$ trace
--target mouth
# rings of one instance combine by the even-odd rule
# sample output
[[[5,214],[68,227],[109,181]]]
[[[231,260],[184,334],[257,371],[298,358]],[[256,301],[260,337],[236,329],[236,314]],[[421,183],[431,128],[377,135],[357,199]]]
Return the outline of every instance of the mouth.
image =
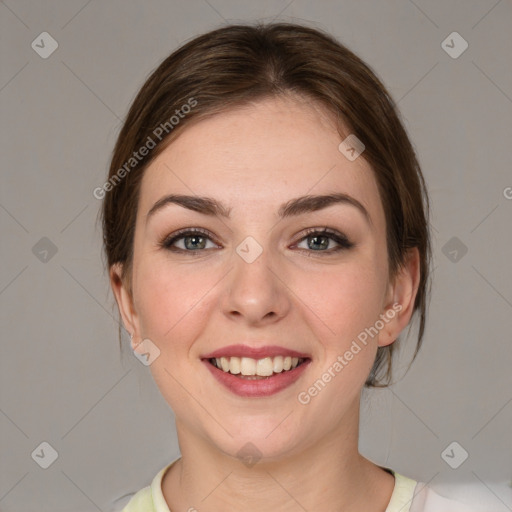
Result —
[[[268,379],[280,374],[290,372],[307,362],[310,358],[303,358],[279,355],[272,357],[266,357],[258,359],[247,357],[238,357],[234,356],[228,357],[210,358],[205,361],[223,372],[242,379],[249,380],[255,380]]]
[[[312,360],[307,354],[302,353],[276,346],[269,346],[256,348],[243,345],[232,345],[203,356],[201,359],[215,380],[232,393],[245,398],[250,397],[255,398],[273,395],[293,385],[306,370]]]

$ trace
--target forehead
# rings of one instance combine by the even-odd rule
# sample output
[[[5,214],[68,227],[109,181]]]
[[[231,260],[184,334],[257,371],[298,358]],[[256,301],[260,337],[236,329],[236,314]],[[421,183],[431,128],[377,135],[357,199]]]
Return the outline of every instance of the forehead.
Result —
[[[242,209],[257,209],[265,205],[271,208],[295,196],[341,192],[355,196],[368,210],[372,218],[383,214],[374,173],[363,157],[350,162],[338,149],[341,140],[332,115],[319,106],[297,98],[269,98],[250,105],[220,113],[187,126],[181,133],[155,160],[146,170],[142,182],[139,211],[144,215],[159,198],[170,193],[210,196],[233,206],[233,214]]]

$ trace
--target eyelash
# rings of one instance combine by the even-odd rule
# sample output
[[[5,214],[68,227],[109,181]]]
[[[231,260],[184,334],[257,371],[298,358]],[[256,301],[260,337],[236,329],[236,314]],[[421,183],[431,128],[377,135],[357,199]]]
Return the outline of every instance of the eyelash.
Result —
[[[326,228],[319,229],[317,228],[309,228],[302,237],[294,245],[294,246],[309,238],[314,237],[312,235],[326,237],[336,242],[339,246],[326,250],[321,250],[317,251],[308,249],[299,249],[308,253],[317,253],[321,255],[328,255],[353,248],[355,244],[349,240],[346,236],[336,231]],[[162,248],[174,252],[197,254],[208,249],[189,250],[173,247],[176,242],[184,238],[202,235],[211,241],[215,243],[213,235],[207,230],[200,228],[187,228],[178,231],[164,238],[158,245]]]

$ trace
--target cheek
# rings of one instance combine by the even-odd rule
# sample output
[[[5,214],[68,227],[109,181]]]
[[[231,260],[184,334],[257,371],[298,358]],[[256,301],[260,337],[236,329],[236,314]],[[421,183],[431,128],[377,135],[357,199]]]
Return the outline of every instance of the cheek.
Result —
[[[301,287],[298,295],[305,298],[302,310],[304,317],[308,318],[309,326],[316,337],[320,348],[318,363],[311,379],[298,398],[301,404],[311,401],[322,413],[318,415],[318,428],[323,429],[323,423],[338,421],[340,417],[358,397],[374,363],[377,349],[377,336],[372,328],[382,312],[382,299],[385,288],[385,275],[375,263],[362,266],[360,259],[358,264],[348,265],[327,271],[314,277],[301,278]],[[338,407],[331,407],[334,402]]]
[[[217,281],[211,272],[205,272],[185,266],[179,269],[166,262],[149,261],[141,264],[138,270],[138,311],[142,336],[151,340],[160,349],[160,355],[149,367],[154,380],[166,400],[177,415],[184,417],[190,412],[190,395],[184,390],[192,387],[189,381],[191,364],[198,364],[193,352],[194,343],[205,329],[208,316],[205,310],[212,303],[208,300]]]
[[[368,326],[373,325],[381,310],[385,286],[385,281],[382,271],[374,264],[364,264],[361,259],[353,264],[334,266],[318,274],[304,273],[297,277],[297,289],[296,293],[307,307],[317,315],[308,316],[318,324],[324,324],[323,330],[332,342],[343,345],[352,339]]]
[[[214,288],[215,282],[212,275],[186,266],[178,269],[165,262],[154,262],[141,264],[138,274],[138,290],[139,304],[138,309],[142,333],[146,337],[150,338],[163,350],[176,351],[187,345],[187,339],[193,339],[195,332],[200,330],[205,296]]]

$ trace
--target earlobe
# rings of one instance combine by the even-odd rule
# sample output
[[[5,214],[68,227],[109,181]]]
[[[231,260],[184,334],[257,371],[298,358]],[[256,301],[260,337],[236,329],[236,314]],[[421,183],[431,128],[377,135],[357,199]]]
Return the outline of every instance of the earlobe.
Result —
[[[395,342],[398,336],[400,331],[399,327],[400,323],[398,317],[403,308],[401,304],[395,302],[392,307],[387,309],[383,315],[381,315],[381,318],[385,318],[386,324],[383,330],[379,332],[378,345],[380,347],[388,346]]]
[[[127,288],[126,284],[122,277],[123,263],[116,263],[110,267],[110,282],[118,307],[125,328],[131,335],[132,340],[133,338],[133,334],[138,332],[138,326],[137,315],[134,308],[132,294]]]
[[[392,317],[379,336],[379,346],[387,346],[394,342],[398,337],[401,332],[409,323],[414,311],[414,307],[420,279],[420,256],[417,248],[411,248],[408,253],[405,262],[398,272],[390,286],[387,303],[384,312],[385,315]]]

